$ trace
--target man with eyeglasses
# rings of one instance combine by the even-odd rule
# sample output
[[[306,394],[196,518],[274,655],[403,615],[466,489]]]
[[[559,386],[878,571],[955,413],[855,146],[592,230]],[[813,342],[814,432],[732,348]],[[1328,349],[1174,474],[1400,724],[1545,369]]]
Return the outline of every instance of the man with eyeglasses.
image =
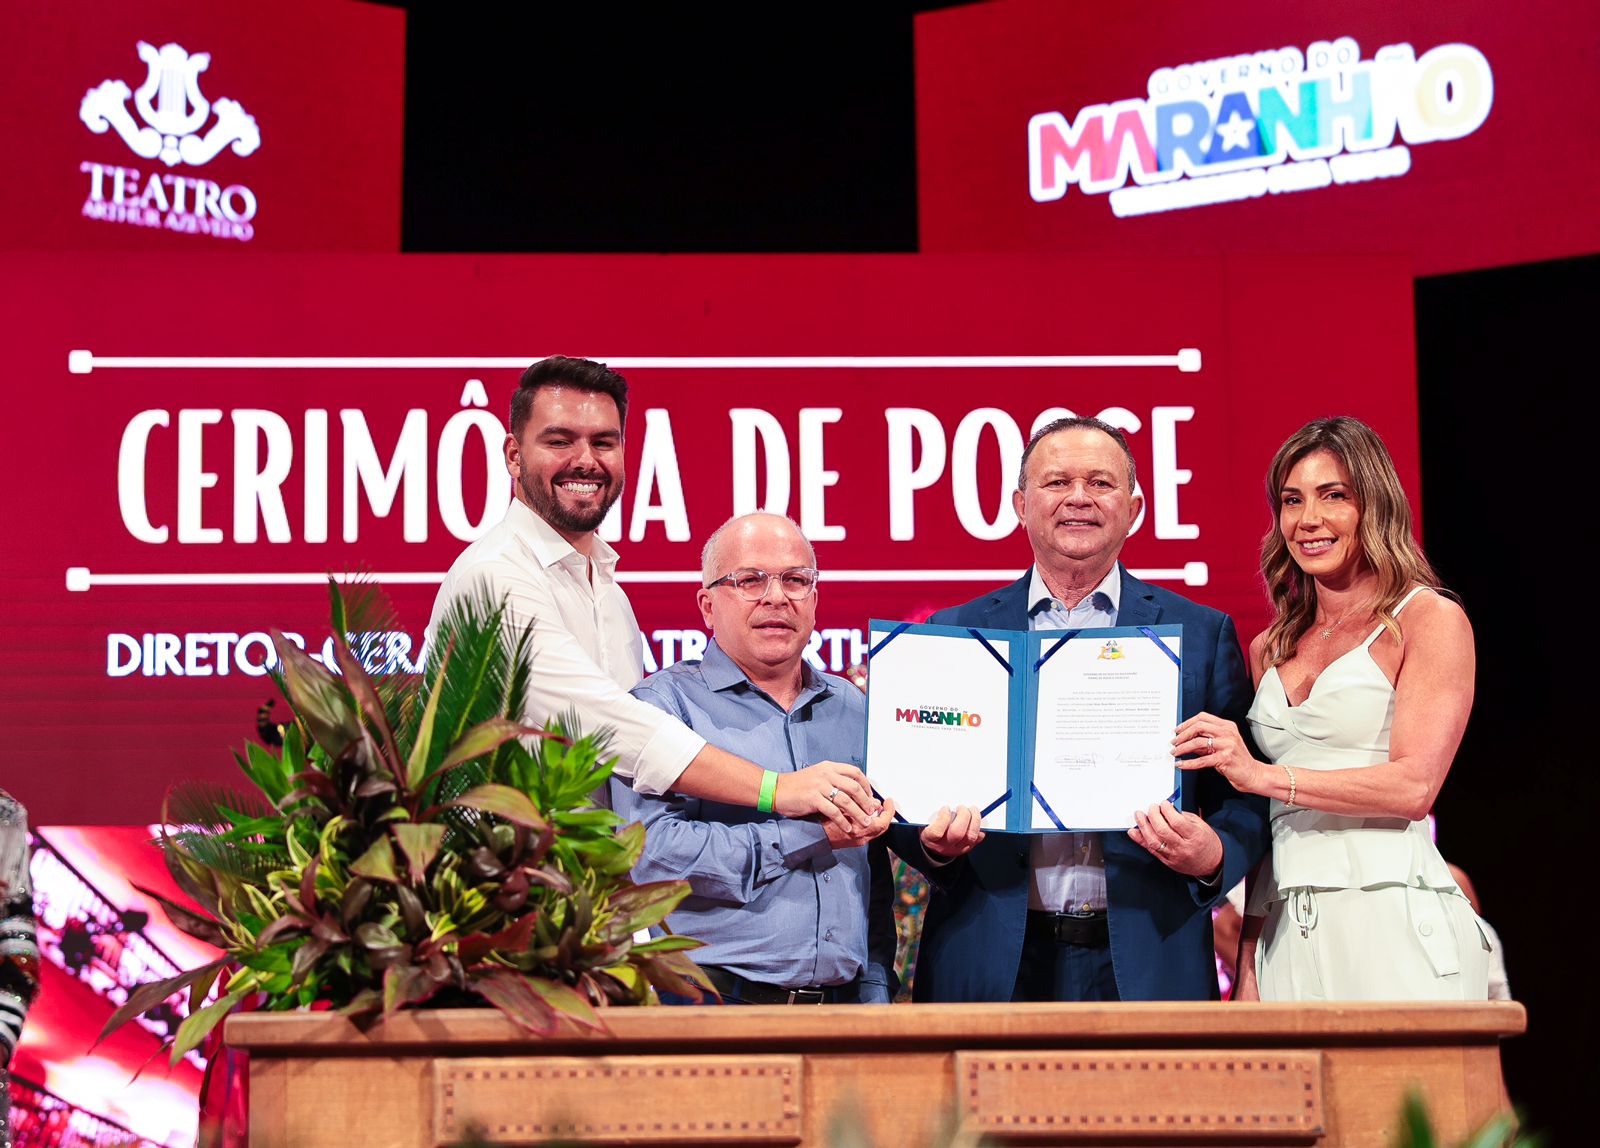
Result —
[[[430,639],[451,603],[463,596],[507,602],[508,624],[532,631],[528,713],[537,722],[575,709],[589,730],[611,730],[616,772],[643,793],[677,792],[799,816],[819,814],[842,832],[858,832],[886,824],[857,765],[813,758],[794,771],[778,775],[709,743],[703,736],[627,694],[642,677],[642,639],[632,607],[614,575],[619,555],[595,532],[624,488],[624,432],[628,386],[621,375],[589,360],[556,356],[533,364],[524,373],[512,401],[504,455],[515,493],[504,520],[457,557],[440,586],[428,628]]]
[[[895,994],[893,888],[887,853],[875,833],[893,814],[888,800],[872,830],[853,831],[692,797],[649,798],[613,783],[615,808],[647,825],[646,847],[633,872],[637,881],[688,879],[693,892],[668,919],[670,929],[707,942],[692,955],[726,1003],[888,1003]],[[712,635],[702,660],[676,663],[637,686],[634,695],[674,716],[712,742],[783,774],[812,759],[860,762],[865,738],[865,699],[856,685],[807,665],[803,656],[815,624],[818,576],[813,548],[790,519],[762,513],[733,518],[713,534],[705,546],[697,604]]]

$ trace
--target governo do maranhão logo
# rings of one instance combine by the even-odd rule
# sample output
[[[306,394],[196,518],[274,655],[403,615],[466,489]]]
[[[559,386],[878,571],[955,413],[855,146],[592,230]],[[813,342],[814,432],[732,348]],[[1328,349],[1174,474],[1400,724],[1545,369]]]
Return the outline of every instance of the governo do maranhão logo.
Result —
[[[1129,217],[1404,176],[1412,170],[1411,146],[1461,138],[1477,130],[1489,116],[1494,94],[1493,75],[1486,57],[1471,45],[1447,42],[1419,54],[1410,43],[1387,44],[1366,60],[1354,38],[1336,40],[1156,69],[1148,78],[1148,96],[1082,107],[1069,119],[1059,111],[1040,111],[1028,121],[1029,191],[1041,205],[1063,199],[1072,184],[1086,194],[1107,194],[1113,215]]]

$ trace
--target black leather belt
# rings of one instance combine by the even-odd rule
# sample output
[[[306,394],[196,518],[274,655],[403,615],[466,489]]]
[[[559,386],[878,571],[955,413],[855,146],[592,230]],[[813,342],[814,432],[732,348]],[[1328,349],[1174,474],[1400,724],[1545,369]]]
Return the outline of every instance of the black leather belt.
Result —
[[[1090,947],[1103,947],[1109,944],[1108,914],[1104,911],[1081,914],[1029,910],[1027,918],[1027,933],[1032,936],[1050,939],[1057,943]]]
[[[702,970],[713,987],[725,997],[732,997],[747,1004],[800,1004],[853,1003],[859,999],[859,978],[838,986],[810,986],[799,988],[788,988],[752,981],[721,967],[701,965]]]

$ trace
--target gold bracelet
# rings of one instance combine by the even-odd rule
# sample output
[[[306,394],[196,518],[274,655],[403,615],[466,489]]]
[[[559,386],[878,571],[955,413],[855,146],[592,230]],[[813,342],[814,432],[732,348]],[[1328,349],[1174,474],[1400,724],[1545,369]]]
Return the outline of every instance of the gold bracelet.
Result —
[[[1296,790],[1296,780],[1294,772],[1291,767],[1284,763],[1280,763],[1285,770],[1289,784],[1289,790],[1285,805],[1291,807],[1295,806]]]

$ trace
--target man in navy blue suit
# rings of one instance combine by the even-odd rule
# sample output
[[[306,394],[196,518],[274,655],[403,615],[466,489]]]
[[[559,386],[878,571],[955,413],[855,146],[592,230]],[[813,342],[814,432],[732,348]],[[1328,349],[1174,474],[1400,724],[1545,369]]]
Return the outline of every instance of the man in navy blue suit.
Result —
[[[1126,832],[1029,835],[981,832],[973,809],[944,812],[924,831],[901,825],[890,830],[890,847],[926,874],[932,886],[914,981],[918,1001],[1084,1001],[1213,999],[1217,994],[1210,910],[1259,859],[1268,843],[1266,802],[1236,791],[1210,769],[1183,773],[1182,812],[1166,801],[1135,813],[1136,827]],[[1072,417],[1041,427],[1024,450],[1013,505],[1030,538],[1035,563],[1019,581],[930,617],[933,623],[1015,630],[1182,624],[1183,718],[1204,710],[1242,723],[1252,692],[1234,626],[1228,616],[1131,577],[1117,559],[1144,501],[1135,491],[1135,464],[1123,433],[1098,419]]]

